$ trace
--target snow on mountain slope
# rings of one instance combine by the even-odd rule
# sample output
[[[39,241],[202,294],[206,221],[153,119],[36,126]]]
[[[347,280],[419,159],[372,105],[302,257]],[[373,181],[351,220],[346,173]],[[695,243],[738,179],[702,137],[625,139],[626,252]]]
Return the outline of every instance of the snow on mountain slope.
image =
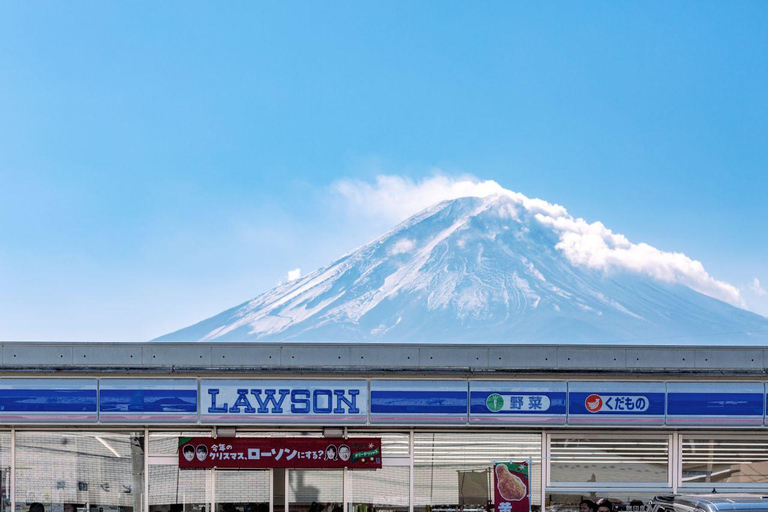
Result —
[[[202,322],[157,339],[167,341],[222,340],[381,341],[424,342],[606,342],[658,340],[752,342],[768,339],[768,320],[685,286],[685,275],[666,277],[680,270],[646,272],[642,252],[627,265],[595,265],[595,254],[568,238],[569,230],[557,224],[570,218],[562,208],[518,195],[498,194],[482,197],[467,197],[445,201],[424,210],[377,239],[306,276],[285,284]],[[729,297],[729,285],[712,280],[701,268],[704,278],[695,282]],[[603,263],[612,257],[610,253],[600,256]]]

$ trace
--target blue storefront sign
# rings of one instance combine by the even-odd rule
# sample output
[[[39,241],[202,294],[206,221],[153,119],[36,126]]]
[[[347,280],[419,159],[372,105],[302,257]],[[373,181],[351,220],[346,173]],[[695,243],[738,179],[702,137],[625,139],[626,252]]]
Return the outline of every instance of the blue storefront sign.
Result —
[[[126,423],[193,421],[197,421],[198,403],[197,379],[158,379],[149,381],[145,379],[100,379],[99,384],[99,419],[103,422],[117,422]]]
[[[264,423],[271,424],[366,424],[368,411],[368,399],[367,382],[363,380],[292,380],[266,379],[262,380],[240,379],[202,379],[200,385],[201,403],[200,418],[203,423],[216,424]]]
[[[568,382],[568,424],[613,425],[663,425],[665,420],[665,384],[660,382]]]
[[[0,379],[0,420],[6,423],[46,422],[69,423],[85,423],[96,422],[98,418],[97,387],[97,379],[42,379],[21,378],[17,379]]]
[[[410,425],[415,424],[459,424],[466,423],[468,418],[468,382],[464,380],[370,380],[371,403],[370,424]]]
[[[10,425],[17,423],[85,424],[90,423],[159,424],[163,423],[221,425],[240,424],[288,425],[494,425],[699,426],[706,427],[729,426],[757,427],[765,425],[767,405],[766,383],[760,382],[535,381],[464,379],[443,380],[415,379],[151,379],[106,378],[20,378],[0,379],[0,421]]]
[[[765,393],[764,384],[759,382],[720,382],[716,383],[696,382],[667,383],[667,425],[696,425],[759,426],[763,424],[765,413]]]
[[[567,386],[566,382],[506,381],[474,381],[470,382],[470,407],[469,422],[473,424],[487,425],[498,424],[519,424],[534,425],[539,424],[562,425],[566,423],[566,408]]]

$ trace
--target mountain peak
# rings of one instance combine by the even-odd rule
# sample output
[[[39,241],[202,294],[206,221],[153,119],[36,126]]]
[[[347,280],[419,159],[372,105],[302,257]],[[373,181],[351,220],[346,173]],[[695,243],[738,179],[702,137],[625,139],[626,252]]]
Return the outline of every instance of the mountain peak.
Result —
[[[305,277],[281,285],[245,303],[202,322],[159,338],[163,340],[232,340],[371,341],[426,342],[614,342],[727,335],[729,341],[751,341],[768,333],[768,320],[711,297],[678,282],[615,265],[596,268],[593,260],[584,261],[583,248],[568,236],[582,228],[569,228],[575,220],[560,206],[507,191],[479,197],[464,197],[443,201],[421,211],[378,238]],[[625,239],[609,232],[609,243],[621,249]]]

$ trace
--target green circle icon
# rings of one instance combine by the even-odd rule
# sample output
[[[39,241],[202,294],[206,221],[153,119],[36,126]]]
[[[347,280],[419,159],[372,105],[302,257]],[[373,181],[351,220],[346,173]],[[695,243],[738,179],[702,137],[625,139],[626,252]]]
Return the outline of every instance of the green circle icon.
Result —
[[[503,406],[504,401],[502,396],[496,393],[493,393],[487,397],[486,404],[487,408],[492,412],[497,412],[501,410]]]

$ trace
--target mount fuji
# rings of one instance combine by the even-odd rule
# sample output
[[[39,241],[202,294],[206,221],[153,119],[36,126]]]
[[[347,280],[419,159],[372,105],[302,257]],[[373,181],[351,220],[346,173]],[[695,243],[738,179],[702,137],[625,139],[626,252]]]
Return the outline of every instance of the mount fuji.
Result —
[[[642,343],[763,343],[768,341],[768,319],[719,299],[738,304],[738,290],[711,278],[699,263],[679,254],[633,250],[651,246],[630,244],[620,235],[609,235],[607,250],[603,242],[594,247],[594,233],[579,233],[578,222],[561,207],[510,192],[477,197],[464,197],[440,202],[411,217],[382,236],[306,276],[281,285],[249,301],[196,324],[161,337],[156,341],[378,341],[382,342],[589,343],[627,342]],[[671,267],[648,271],[646,260],[656,253],[670,255]],[[630,263],[615,263],[617,253]]]

